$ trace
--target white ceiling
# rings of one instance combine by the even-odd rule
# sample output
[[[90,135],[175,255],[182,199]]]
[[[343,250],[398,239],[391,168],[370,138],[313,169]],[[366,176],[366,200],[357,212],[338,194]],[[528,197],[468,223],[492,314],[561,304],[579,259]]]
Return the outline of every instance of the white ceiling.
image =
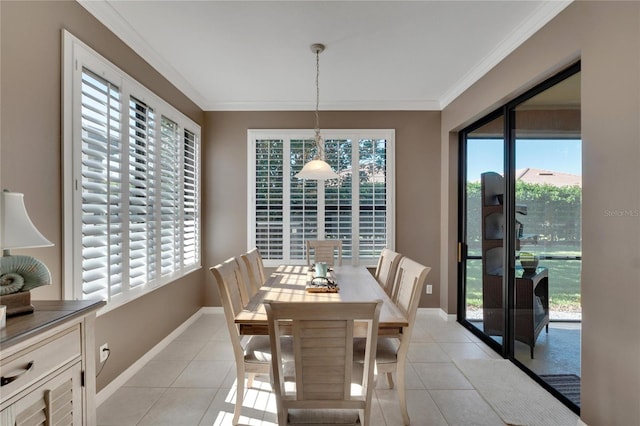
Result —
[[[256,1],[77,0],[91,13],[204,110],[311,110],[315,108],[315,56],[310,49],[311,43],[324,43],[327,49],[320,55],[320,110],[438,110],[444,107],[569,4],[571,0],[435,1]]]

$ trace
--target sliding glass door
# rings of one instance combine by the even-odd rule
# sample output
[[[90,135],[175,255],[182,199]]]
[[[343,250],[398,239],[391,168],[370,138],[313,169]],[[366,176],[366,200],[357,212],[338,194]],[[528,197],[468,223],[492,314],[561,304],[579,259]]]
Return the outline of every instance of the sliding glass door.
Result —
[[[516,214],[518,249],[516,253],[516,301],[514,307],[515,340],[513,350],[513,357],[558,391],[574,405],[579,406],[581,307],[580,303],[581,247],[581,211],[582,175],[581,160],[582,144],[580,132],[580,74],[576,73],[516,105],[513,111],[513,133],[515,140],[515,204],[526,208],[526,214]]]
[[[460,188],[460,278],[459,321],[505,357],[513,360],[570,407],[579,413],[581,311],[580,306],[581,234],[581,184],[580,87],[579,64],[576,64],[469,127],[461,131]]]
[[[462,265],[463,269],[464,296],[462,309],[469,324],[493,340],[492,344],[501,352],[505,316],[503,306],[504,247],[505,241],[502,222],[504,216],[503,201],[497,192],[502,192],[502,186],[490,194],[483,190],[483,182],[504,176],[505,139],[504,134],[504,116],[499,112],[479,123],[477,127],[467,132],[461,164],[465,171],[465,188],[463,233],[466,251]]]

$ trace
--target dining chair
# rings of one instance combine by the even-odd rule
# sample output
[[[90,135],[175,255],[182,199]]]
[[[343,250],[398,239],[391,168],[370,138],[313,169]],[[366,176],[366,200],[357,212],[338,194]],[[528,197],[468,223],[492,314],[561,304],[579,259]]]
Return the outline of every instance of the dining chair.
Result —
[[[380,285],[385,291],[390,298],[394,298],[394,281],[398,265],[403,256],[401,254],[387,248],[384,248],[380,254],[374,276]]]
[[[244,290],[241,295],[242,296],[244,305],[257,293],[266,280],[262,258],[257,248],[254,248],[241,255],[241,269],[244,273],[243,277],[246,277],[245,284],[240,290]]]
[[[410,425],[406,402],[405,375],[407,355],[418,306],[427,276],[431,268],[422,265],[407,257],[403,257],[399,262],[394,282],[394,295],[392,299],[401,311],[406,315],[408,326],[403,328],[399,338],[382,338],[378,339],[376,355],[376,368],[378,374],[386,374],[388,385],[391,390],[394,386],[392,374],[396,372],[397,386],[401,412],[404,425]],[[361,358],[364,351],[362,339],[356,339],[355,349]]]
[[[237,381],[237,388],[234,415],[232,422],[234,426],[238,423],[244,395],[244,384],[245,374],[249,374],[247,385],[249,389],[253,384],[253,379],[256,374],[269,374],[271,366],[271,348],[268,336],[251,336],[243,340],[235,321],[235,317],[244,308],[240,292],[240,288],[244,285],[239,262],[236,258],[231,258],[210,269],[214,276],[217,283],[233,349],[236,367]]]
[[[357,424],[368,425],[369,421],[374,380],[375,351],[382,300],[369,302],[329,302],[325,303],[265,301],[264,305],[267,313],[272,352],[272,370],[277,409],[278,425],[283,426],[289,424],[321,424],[334,425]],[[354,362],[353,344],[354,326],[355,321],[367,323],[363,362]],[[281,349],[282,326],[286,325],[291,331],[293,342],[293,359],[282,362]]]
[[[306,240],[306,254],[308,266],[311,266],[317,262],[326,262],[330,267],[335,265],[342,266],[342,240],[334,239],[327,240]],[[336,249],[338,253],[336,262],[335,253]],[[313,258],[310,256],[313,250]]]

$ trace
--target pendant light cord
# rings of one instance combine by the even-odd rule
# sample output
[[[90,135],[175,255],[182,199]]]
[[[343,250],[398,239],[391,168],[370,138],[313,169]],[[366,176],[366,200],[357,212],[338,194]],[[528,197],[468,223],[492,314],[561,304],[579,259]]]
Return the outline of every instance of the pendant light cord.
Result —
[[[315,117],[315,143],[317,147],[318,154],[317,157],[322,160],[324,160],[324,150],[322,146],[322,140],[320,135],[319,116],[319,67],[319,57],[320,51],[318,48],[315,53],[316,53],[316,94]]]

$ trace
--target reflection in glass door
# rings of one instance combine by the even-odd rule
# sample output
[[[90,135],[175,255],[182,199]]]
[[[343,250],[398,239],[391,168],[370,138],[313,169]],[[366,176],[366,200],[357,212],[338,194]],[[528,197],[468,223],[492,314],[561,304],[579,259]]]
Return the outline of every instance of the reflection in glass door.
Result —
[[[466,253],[463,272],[465,289],[464,310],[471,325],[494,340],[496,346],[501,346],[503,341],[505,318],[503,306],[504,236],[503,185],[501,181],[504,173],[504,119],[501,114],[467,133],[464,156],[464,162],[466,182],[464,205],[466,210],[464,228],[464,238]]]

